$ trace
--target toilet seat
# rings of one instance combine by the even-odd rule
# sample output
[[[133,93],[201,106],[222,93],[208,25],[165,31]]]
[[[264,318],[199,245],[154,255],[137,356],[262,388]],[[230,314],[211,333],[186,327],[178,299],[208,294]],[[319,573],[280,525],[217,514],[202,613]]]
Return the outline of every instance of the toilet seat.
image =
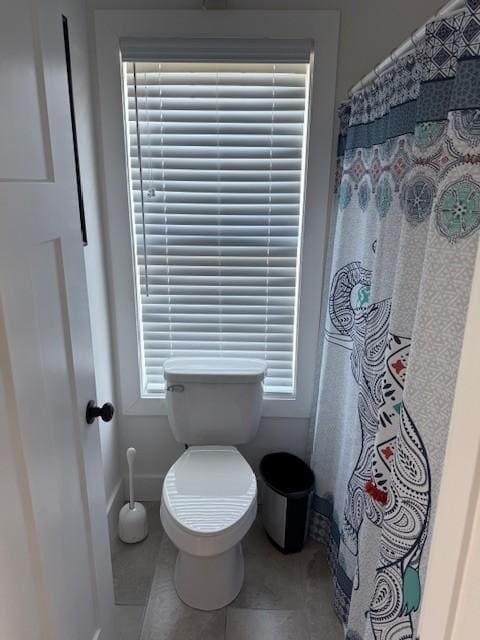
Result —
[[[257,507],[257,489],[255,475],[247,462],[235,447],[227,446],[195,446],[186,450],[170,469],[164,481],[160,514],[163,526],[167,534],[178,548],[190,554],[205,556],[223,553],[241,541],[255,519]]]

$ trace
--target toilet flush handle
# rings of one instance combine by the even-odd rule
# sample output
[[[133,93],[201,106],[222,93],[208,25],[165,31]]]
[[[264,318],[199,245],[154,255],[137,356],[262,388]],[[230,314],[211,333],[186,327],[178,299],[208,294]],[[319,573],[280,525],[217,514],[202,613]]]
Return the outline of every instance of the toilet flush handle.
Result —
[[[183,392],[184,390],[184,386],[180,384],[174,384],[172,385],[168,385],[166,389],[167,391],[176,392]]]

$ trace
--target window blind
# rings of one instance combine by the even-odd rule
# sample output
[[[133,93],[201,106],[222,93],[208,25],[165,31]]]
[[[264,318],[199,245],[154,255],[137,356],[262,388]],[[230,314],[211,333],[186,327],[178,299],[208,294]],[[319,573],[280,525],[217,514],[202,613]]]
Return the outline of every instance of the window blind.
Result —
[[[144,394],[158,394],[164,390],[163,363],[168,357],[181,356],[253,357],[268,361],[265,393],[294,394],[300,235],[302,211],[304,148],[307,109],[308,63],[237,62],[124,62],[125,106],[132,222],[136,265],[138,321]]]
[[[123,62],[194,62],[200,60],[214,62],[261,62],[278,63],[282,62],[295,63],[308,63],[314,42],[310,39],[295,38],[283,39],[207,38],[145,38],[126,37],[119,39]]]

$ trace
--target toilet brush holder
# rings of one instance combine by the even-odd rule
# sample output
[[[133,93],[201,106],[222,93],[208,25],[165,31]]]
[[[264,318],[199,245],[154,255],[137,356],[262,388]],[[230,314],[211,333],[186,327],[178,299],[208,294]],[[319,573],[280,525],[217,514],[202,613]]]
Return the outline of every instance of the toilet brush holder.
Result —
[[[120,511],[119,518],[118,533],[121,540],[126,543],[134,543],[139,542],[148,536],[148,527],[146,513],[144,506],[140,502],[136,502],[134,497],[133,474],[133,468],[136,452],[135,448],[129,448],[126,453],[129,470],[129,502],[124,505]]]

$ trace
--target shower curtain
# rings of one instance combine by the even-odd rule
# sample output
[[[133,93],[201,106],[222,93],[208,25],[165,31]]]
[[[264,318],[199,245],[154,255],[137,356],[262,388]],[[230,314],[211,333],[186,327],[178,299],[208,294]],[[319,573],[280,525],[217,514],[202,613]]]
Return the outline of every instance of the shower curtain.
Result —
[[[341,129],[336,184],[336,196],[321,350],[322,354],[311,464],[317,478],[309,533],[326,545],[335,585],[335,607],[350,640],[403,640],[414,639],[449,425],[480,227],[480,0],[469,0],[461,13],[428,24],[425,37],[411,52],[340,108]]]

